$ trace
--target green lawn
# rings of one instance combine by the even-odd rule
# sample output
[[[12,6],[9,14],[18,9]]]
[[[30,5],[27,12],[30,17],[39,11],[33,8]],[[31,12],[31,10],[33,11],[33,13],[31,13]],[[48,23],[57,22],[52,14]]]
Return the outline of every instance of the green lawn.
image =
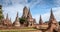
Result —
[[[0,32],[24,32],[33,31],[37,29],[31,28],[25,27],[27,28],[16,29],[12,29],[8,30],[10,29],[0,30]]]

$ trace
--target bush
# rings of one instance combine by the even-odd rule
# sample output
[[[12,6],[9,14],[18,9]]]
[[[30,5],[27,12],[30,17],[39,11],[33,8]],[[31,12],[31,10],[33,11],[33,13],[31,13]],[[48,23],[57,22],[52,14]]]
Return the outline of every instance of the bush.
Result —
[[[23,18],[19,18],[20,23],[22,24],[27,20]]]

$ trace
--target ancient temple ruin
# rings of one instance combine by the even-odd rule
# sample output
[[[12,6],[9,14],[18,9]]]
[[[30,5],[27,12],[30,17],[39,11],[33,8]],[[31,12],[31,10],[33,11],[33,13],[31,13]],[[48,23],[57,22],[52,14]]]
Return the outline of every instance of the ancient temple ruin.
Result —
[[[18,28],[16,27],[21,28],[22,26],[27,27],[31,27],[44,31],[42,30],[53,32],[53,30],[57,31],[59,27],[59,24],[55,18],[53,12],[51,8],[51,12],[49,20],[47,23],[44,23],[42,18],[40,14],[39,24],[36,24],[36,20],[32,17],[32,15],[30,11],[30,7],[29,9],[25,6],[23,9],[23,13],[21,17],[19,18],[22,18],[26,19],[23,24],[23,26],[20,22],[20,19],[19,20],[18,11],[17,13],[15,21],[12,23],[10,18],[9,20],[9,16],[7,12],[6,19],[4,17],[2,10],[2,5],[0,5],[0,27],[8,27],[13,26],[10,28],[14,27]]]

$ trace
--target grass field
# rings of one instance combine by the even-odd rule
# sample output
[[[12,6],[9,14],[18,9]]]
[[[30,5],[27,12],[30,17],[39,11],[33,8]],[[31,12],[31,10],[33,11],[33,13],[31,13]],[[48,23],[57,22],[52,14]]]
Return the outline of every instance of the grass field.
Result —
[[[25,27],[27,28],[15,29],[8,29],[0,30],[0,32],[23,32],[34,31],[38,29],[30,28]]]

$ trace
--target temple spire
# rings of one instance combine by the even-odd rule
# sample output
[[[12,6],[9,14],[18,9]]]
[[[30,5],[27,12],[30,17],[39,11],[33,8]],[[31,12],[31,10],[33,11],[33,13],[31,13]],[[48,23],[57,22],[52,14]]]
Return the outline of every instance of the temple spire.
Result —
[[[53,14],[52,10],[51,8],[51,12],[49,22],[53,23],[53,21],[56,22],[56,20]]]
[[[17,16],[15,17],[18,17],[18,13],[17,11]]]
[[[51,10],[50,19],[55,19],[52,11],[52,7]]]
[[[20,27],[20,24],[18,16],[18,11],[16,17],[14,24],[13,22],[13,24],[14,26],[19,27]]]
[[[48,23],[49,27],[50,27],[52,23],[58,23],[55,18],[53,14],[52,9],[51,10],[50,18]]]
[[[12,26],[12,24],[8,16],[8,13],[7,13],[5,21],[4,20],[4,25],[8,26]]]
[[[48,29],[52,30],[51,31],[55,28],[58,28],[59,26],[59,24],[56,20],[53,14],[52,8],[51,10],[50,18],[48,24],[49,25]]]
[[[44,23],[43,22],[40,14],[40,18],[39,23],[40,25]]]
[[[29,9],[25,6],[23,9],[23,13],[22,18],[27,18],[28,10]]]
[[[8,19],[8,14],[7,12],[6,19]]]
[[[32,16],[30,10],[30,8],[27,16],[27,18],[32,18]]]
[[[19,22],[18,15],[18,11],[16,17],[15,21],[17,21],[18,20]]]

